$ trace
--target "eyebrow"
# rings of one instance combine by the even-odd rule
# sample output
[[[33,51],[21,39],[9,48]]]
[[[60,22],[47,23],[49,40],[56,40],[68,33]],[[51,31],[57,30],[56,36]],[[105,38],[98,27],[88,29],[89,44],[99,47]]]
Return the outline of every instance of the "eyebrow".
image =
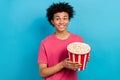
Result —
[[[61,17],[59,16],[54,16],[57,17]],[[65,17],[69,17],[67,16],[62,16]]]

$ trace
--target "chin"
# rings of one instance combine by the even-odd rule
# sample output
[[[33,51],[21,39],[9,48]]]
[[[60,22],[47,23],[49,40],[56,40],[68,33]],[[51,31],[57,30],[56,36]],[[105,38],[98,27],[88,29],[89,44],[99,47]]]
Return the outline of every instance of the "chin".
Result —
[[[67,28],[64,28],[60,29],[57,30],[61,31],[65,31],[66,29]]]
[[[59,32],[64,32],[66,30],[59,30]]]

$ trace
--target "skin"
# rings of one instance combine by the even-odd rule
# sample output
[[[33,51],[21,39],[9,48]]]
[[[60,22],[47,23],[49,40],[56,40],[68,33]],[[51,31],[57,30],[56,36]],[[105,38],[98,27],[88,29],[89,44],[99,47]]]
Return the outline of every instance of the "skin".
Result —
[[[56,30],[55,34],[57,38],[62,40],[67,39],[70,35],[71,34],[67,31],[67,27],[69,22],[69,17],[68,13],[64,12],[57,12],[59,13],[55,13],[53,17],[53,21],[52,19],[51,21],[54,26]],[[44,78],[52,75],[60,71],[65,68],[71,69],[72,70],[76,70],[74,71],[78,70],[78,69],[81,65],[77,63],[74,63],[69,60],[69,58],[66,58],[66,59],[51,67],[47,67],[47,64],[39,64],[39,70],[41,77],[45,77]]]

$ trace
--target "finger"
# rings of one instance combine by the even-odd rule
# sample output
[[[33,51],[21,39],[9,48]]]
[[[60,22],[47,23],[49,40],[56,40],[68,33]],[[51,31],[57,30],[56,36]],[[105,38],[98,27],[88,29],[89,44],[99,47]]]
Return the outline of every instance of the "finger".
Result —
[[[69,58],[65,58],[67,59],[64,59],[64,61],[69,61]]]
[[[77,71],[77,69],[72,69],[75,71]]]
[[[81,67],[81,65],[75,65],[75,66],[73,67],[77,69]]]

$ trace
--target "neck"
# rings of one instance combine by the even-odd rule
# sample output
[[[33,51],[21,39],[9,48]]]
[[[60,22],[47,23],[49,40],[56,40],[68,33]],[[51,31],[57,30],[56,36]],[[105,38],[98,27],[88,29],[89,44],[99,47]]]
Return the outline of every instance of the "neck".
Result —
[[[63,40],[68,38],[70,34],[68,31],[63,31],[65,32],[55,32],[56,37],[59,39]]]

